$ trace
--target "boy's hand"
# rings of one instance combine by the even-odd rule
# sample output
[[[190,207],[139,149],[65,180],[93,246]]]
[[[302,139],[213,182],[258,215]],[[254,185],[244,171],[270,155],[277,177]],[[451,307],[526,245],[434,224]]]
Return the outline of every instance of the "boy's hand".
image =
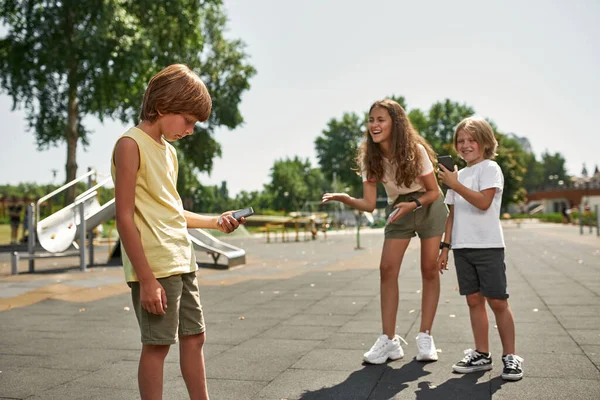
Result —
[[[348,197],[350,196],[346,193],[324,193],[322,197],[322,203],[326,203],[330,201],[336,201],[345,202],[342,200],[350,198]]]
[[[445,249],[442,249],[438,257],[437,262],[438,269],[439,269],[441,274],[443,274],[443,270],[448,270],[447,262],[448,264],[448,252],[449,252],[447,248],[443,248]]]
[[[388,218],[387,224],[391,224],[403,217],[416,208],[416,202],[400,202],[394,206],[395,210],[394,209]]]
[[[228,233],[233,232],[242,222],[242,224],[246,222],[246,220],[243,216],[238,222],[232,215],[233,211],[227,211],[220,215],[217,221],[217,227],[221,232]]]
[[[166,315],[167,301],[166,293],[164,289],[157,279],[154,278],[146,282],[140,282],[140,300],[143,308],[150,313],[158,315]]]
[[[456,164],[453,171],[446,169],[446,167],[439,163],[438,168],[439,168],[438,172],[438,176],[441,182],[450,188],[454,189],[458,183],[458,172]]]

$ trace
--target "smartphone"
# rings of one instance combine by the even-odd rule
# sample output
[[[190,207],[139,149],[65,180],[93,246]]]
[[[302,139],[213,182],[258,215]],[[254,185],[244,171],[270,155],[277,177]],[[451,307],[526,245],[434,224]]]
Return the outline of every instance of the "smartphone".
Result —
[[[398,207],[397,209],[396,207],[389,215],[386,221],[386,225],[388,225],[390,222],[399,211]]]
[[[254,214],[254,211],[252,207],[249,207],[232,213],[232,216],[237,220],[241,219],[242,217],[246,217],[250,216]]]
[[[446,169],[452,172],[454,171],[454,164],[451,156],[449,155],[443,155],[438,157],[438,164],[439,164],[443,165]],[[442,187],[445,191],[449,189],[449,187],[442,183]]]

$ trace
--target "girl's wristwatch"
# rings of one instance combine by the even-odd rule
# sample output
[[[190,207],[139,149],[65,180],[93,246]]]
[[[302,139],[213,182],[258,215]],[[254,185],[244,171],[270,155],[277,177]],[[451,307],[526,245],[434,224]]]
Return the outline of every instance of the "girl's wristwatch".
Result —
[[[414,199],[411,201],[415,202],[417,206],[413,211],[415,211],[421,208],[422,208],[422,206],[421,202],[417,199]]]
[[[446,248],[451,249],[451,245],[450,243],[442,242],[440,244],[440,249]]]

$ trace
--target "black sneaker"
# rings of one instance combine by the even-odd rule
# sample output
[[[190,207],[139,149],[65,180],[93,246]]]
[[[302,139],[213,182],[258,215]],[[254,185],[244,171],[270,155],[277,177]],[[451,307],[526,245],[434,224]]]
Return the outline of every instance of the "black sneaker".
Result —
[[[520,356],[510,354],[502,356],[502,360],[504,365],[502,376],[503,379],[513,381],[520,380],[523,376],[523,371],[522,364],[524,360]]]
[[[491,355],[489,353],[487,356],[477,351],[477,350],[468,349],[464,351],[465,355],[463,359],[452,366],[454,371],[460,373],[469,373],[478,371],[482,371],[491,370],[493,366],[492,361]]]

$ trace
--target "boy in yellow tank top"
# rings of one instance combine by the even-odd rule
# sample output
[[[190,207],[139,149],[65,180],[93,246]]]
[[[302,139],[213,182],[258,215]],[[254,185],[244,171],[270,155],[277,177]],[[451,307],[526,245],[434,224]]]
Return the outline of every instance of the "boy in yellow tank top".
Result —
[[[138,380],[141,399],[162,398],[164,361],[171,345],[179,341],[181,371],[191,399],[208,399],[203,353],[205,328],[196,275],[197,266],[192,245],[187,233],[187,228],[214,228],[226,233],[234,231],[244,219],[237,221],[229,211],[218,217],[201,216],[183,209],[182,201],[176,189],[178,162],[175,148],[170,143],[193,133],[196,122],[207,121],[211,110],[211,97],[201,79],[185,65],[170,65],[152,78],[144,95],[139,124],[120,137],[113,151],[111,170],[115,186],[117,228],[124,248],[123,263],[126,279],[132,290],[132,298],[141,333],[142,349],[139,365]]]

